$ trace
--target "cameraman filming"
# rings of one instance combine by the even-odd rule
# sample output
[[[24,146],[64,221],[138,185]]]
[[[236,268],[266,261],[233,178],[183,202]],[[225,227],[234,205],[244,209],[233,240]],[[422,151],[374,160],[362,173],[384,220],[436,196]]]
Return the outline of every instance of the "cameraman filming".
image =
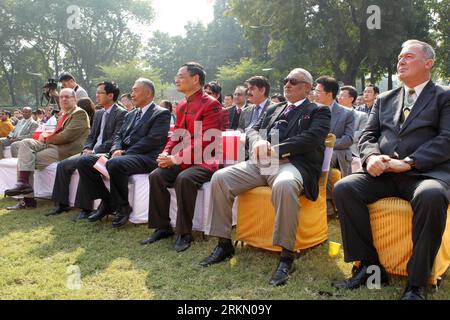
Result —
[[[43,87],[43,93],[41,99],[41,107],[43,107],[43,104],[44,96],[47,101],[46,107],[51,106],[53,107],[53,109],[59,110],[59,95],[57,89],[57,83],[55,79],[48,79],[48,81]]]
[[[64,73],[60,75],[59,81],[62,85],[62,89],[67,88],[73,89],[75,91],[76,95],[76,99],[77,101],[81,99],[81,98],[88,97],[88,95],[84,88],[77,84],[73,75],[69,73]]]

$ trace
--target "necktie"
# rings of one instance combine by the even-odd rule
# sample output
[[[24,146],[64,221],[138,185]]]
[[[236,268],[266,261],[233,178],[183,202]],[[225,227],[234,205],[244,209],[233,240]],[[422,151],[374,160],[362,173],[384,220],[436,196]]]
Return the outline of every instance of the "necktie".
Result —
[[[240,115],[242,110],[240,109],[242,108],[237,108],[237,114]]]
[[[142,115],[142,111],[143,110],[139,109],[136,116],[134,124],[134,127],[138,125],[141,119]]]
[[[261,107],[262,106],[256,106],[253,112],[252,119],[250,124],[249,127],[253,127],[257,122],[259,118]]]
[[[283,114],[284,118],[287,120],[289,115],[296,107],[296,105],[289,105],[286,109]]]
[[[101,146],[101,145],[103,142],[103,138],[104,130],[107,120],[107,119],[109,115],[107,112],[104,112],[102,116],[100,133],[99,134],[97,138],[97,141],[94,147],[94,152],[96,152],[96,149]]]
[[[409,116],[411,112],[413,106],[415,102],[414,99],[413,95],[415,94],[415,90],[414,89],[410,89],[406,94],[404,102],[403,111],[403,122],[405,122]]]

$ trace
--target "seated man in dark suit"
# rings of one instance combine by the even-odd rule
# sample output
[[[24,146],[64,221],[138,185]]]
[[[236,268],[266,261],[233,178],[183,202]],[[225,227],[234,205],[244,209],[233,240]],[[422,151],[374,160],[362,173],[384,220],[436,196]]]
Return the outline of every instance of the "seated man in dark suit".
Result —
[[[273,244],[282,248],[281,259],[269,283],[274,286],[283,285],[294,270],[294,249],[299,218],[300,205],[299,200],[300,195],[305,194],[307,198],[313,201],[317,199],[319,191],[319,181],[322,171],[326,138],[329,132],[331,115],[329,109],[310,103],[307,97],[312,87],[313,81],[310,73],[303,69],[294,69],[284,81],[284,93],[288,102],[269,107],[266,113],[255,126],[248,130],[247,135],[252,152],[252,160],[221,170],[215,173],[211,181],[210,222],[205,233],[219,238],[219,242],[212,254],[201,262],[201,266],[208,266],[222,261],[234,254],[231,238],[232,228],[232,209],[235,197],[245,191],[261,186],[269,185],[272,189],[272,201],[276,212]]]
[[[234,105],[230,108],[228,109],[229,113],[229,129],[233,130],[237,130],[239,126],[240,120],[240,116],[243,110],[247,107],[246,95],[247,89],[243,86],[238,86],[235,90],[233,97],[233,101]]]
[[[378,266],[381,271],[381,282],[387,282],[387,275],[380,263],[378,255],[373,243],[372,233],[367,205],[387,197],[400,197],[410,202],[413,210],[412,232],[413,250],[412,255],[407,266],[408,280],[402,299],[407,300],[426,299],[426,289],[433,265],[442,240],[442,236],[445,229],[450,192],[450,89],[435,85],[430,79],[435,57],[433,48],[429,44],[411,39],[403,44],[397,66],[399,77],[404,83],[403,87],[382,94],[374,105],[368,124],[361,137],[359,145],[364,171],[345,178],[335,186],[335,199],[340,217],[346,262],[361,261],[360,265],[349,279],[332,283],[335,288],[354,289],[365,285],[371,274],[368,270],[370,266]]]
[[[354,133],[354,113],[350,110],[343,107],[336,102],[336,98],[339,91],[339,84],[336,79],[328,76],[318,78],[315,91],[316,97],[316,103],[321,104],[329,108],[331,112],[331,123],[330,132],[336,136],[336,140],[330,165],[330,168],[334,168],[339,169],[343,177],[351,174],[352,154],[350,147],[352,146]],[[327,214],[329,218],[336,216],[332,191],[332,175],[329,173],[327,184]]]
[[[88,208],[93,200],[102,199],[100,207],[88,219],[92,222],[100,220],[107,215],[117,212],[116,218],[113,222],[113,228],[120,228],[128,222],[132,209],[128,201],[128,180],[131,175],[150,173],[157,167],[156,159],[162,150],[167,140],[170,123],[170,111],[157,105],[153,102],[155,91],[154,83],[147,79],[141,78],[134,83],[132,94],[133,103],[137,108],[128,113],[120,130],[115,139],[110,152],[111,158],[106,164],[106,168],[109,174],[111,191],[107,189],[99,172],[93,167],[100,157],[96,155],[82,157],[78,162],[77,168],[80,175],[80,180],[75,205],[79,208]]]
[[[91,130],[84,147],[81,156],[88,156],[94,154],[108,154],[112,146],[113,140],[119,131],[123,123],[126,113],[125,109],[116,104],[120,91],[118,87],[115,83],[107,82],[102,82],[97,85],[96,99],[98,104],[103,108],[95,113]],[[69,201],[69,189],[71,177],[76,169],[80,155],[76,155],[63,161],[58,164],[52,198],[55,202],[56,206],[47,216],[59,215],[70,210]],[[86,219],[91,212],[92,206],[83,208],[78,219]]]

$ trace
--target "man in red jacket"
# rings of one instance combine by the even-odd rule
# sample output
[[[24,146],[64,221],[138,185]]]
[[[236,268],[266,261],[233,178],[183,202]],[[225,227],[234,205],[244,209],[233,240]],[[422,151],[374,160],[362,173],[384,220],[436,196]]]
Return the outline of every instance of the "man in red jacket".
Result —
[[[150,186],[149,227],[156,230],[151,237],[141,242],[142,245],[150,244],[165,238],[171,237],[174,233],[171,227],[169,214],[170,202],[170,195],[168,188],[174,187],[176,192],[178,208],[175,232],[178,236],[176,241],[175,250],[181,252],[189,248],[193,239],[191,233],[196,199],[198,190],[202,185],[210,180],[214,172],[218,170],[218,163],[214,153],[209,152],[211,144],[220,137],[220,130],[228,126],[222,122],[228,117],[223,117],[223,108],[217,100],[203,92],[206,75],[202,66],[196,63],[187,63],[181,67],[176,77],[176,86],[178,91],[184,93],[186,97],[179,105],[177,109],[177,118],[174,137],[168,143],[164,151],[157,160],[159,168],[153,171],[149,176]],[[216,138],[211,139],[205,138],[205,132],[212,133],[211,129],[216,129]],[[205,154],[213,154],[209,158]]]

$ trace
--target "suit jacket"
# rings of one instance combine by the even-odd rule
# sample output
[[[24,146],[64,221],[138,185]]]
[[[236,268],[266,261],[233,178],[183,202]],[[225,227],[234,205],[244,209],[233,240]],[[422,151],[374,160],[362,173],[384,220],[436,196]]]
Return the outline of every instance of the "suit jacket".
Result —
[[[280,139],[280,144],[273,146],[275,150],[281,159],[288,159],[299,171],[303,177],[305,193],[306,197],[313,201],[317,200],[319,191],[319,181],[322,171],[326,138],[330,130],[330,124],[331,114],[329,108],[325,107],[319,107],[307,99],[302,105],[296,108],[290,116],[290,119],[283,133],[283,139]],[[256,125],[248,130],[247,138],[251,147],[259,140],[269,138],[263,132],[259,133],[259,129],[267,129],[268,133],[277,125],[287,107],[286,102],[269,107],[264,115]]]
[[[366,166],[367,159],[372,155],[387,155],[401,160],[408,156],[416,160],[416,168],[404,174],[418,177],[437,179],[450,185],[450,88],[439,86],[430,81],[425,87],[415,103],[408,118],[402,126],[401,121],[402,110],[405,93],[403,87],[380,95],[374,106],[367,125],[361,136],[359,145],[364,171]]]
[[[67,117],[58,133],[50,136],[46,139],[46,143],[49,144],[57,145],[59,156],[59,160],[63,160],[81,152],[85,141],[89,133],[90,125],[89,117],[85,111],[79,107],[75,107]]]
[[[243,132],[247,129],[251,123],[253,112],[256,106],[254,105],[250,105],[242,109],[239,121],[238,129]],[[264,114],[271,103],[270,99],[269,98],[264,106],[259,119],[261,119],[264,115]]]
[[[37,122],[30,118],[29,120],[25,120],[25,119],[20,120],[14,129],[8,136],[8,137],[13,138],[20,141],[29,138],[31,138],[33,133],[36,131],[39,125]],[[21,122],[26,122],[26,123],[23,127],[19,127],[19,124],[21,124]]]
[[[229,115],[229,129],[233,130],[237,130],[239,126],[240,118],[241,115],[239,114],[237,112],[238,108],[237,106],[233,106],[228,109]],[[244,105],[241,110],[241,113],[242,115],[243,109],[247,107],[247,105]]]
[[[337,138],[334,148],[333,155],[339,165],[339,169],[344,177],[351,174],[352,153],[350,147],[352,146],[354,137],[354,126],[355,120],[353,111],[341,106],[334,101],[331,114],[331,131]]]
[[[106,153],[110,152],[115,137],[120,130],[122,126],[125,116],[128,112],[123,108],[118,105],[119,104],[114,104],[111,110],[105,125],[103,133],[102,144],[95,149],[96,153]],[[98,140],[101,129],[101,121],[106,110],[102,109],[95,112],[93,120],[93,125],[91,129],[90,133],[85,143],[84,148],[85,149],[93,150]]]
[[[367,124],[368,120],[368,115],[365,113],[354,109],[355,124],[354,141],[352,147],[351,145],[351,149],[353,156],[359,157],[359,150],[358,146],[361,135]]]
[[[112,153],[116,150],[124,150],[126,155],[140,155],[156,165],[156,159],[161,152],[167,140],[170,124],[170,111],[155,104],[153,104],[146,112],[139,121],[138,125],[134,125],[139,109],[136,109],[126,114],[123,124],[118,134],[116,135],[111,152]],[[129,145],[125,143],[124,138],[131,137]]]

